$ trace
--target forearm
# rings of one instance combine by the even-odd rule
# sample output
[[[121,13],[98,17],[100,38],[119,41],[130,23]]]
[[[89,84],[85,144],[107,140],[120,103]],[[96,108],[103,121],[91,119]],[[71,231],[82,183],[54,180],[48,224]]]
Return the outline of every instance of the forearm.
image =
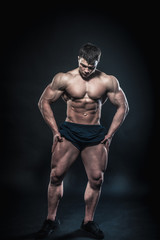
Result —
[[[128,106],[124,107],[119,107],[116,112],[114,116],[110,126],[107,134],[108,138],[110,137],[111,138],[113,137],[116,131],[117,131],[124,121],[128,113]]]
[[[38,104],[39,109],[45,121],[51,129],[54,135],[55,134],[58,132],[58,128],[53,112],[48,101],[41,99]]]

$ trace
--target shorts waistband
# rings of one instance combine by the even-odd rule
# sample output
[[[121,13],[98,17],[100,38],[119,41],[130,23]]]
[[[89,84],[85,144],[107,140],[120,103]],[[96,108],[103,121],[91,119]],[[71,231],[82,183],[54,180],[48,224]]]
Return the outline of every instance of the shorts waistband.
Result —
[[[88,127],[93,127],[93,128],[97,126],[103,126],[100,124],[84,124],[74,123],[66,121],[64,121],[64,125],[65,124],[72,126],[75,126],[82,127],[80,126],[85,127],[85,126]]]

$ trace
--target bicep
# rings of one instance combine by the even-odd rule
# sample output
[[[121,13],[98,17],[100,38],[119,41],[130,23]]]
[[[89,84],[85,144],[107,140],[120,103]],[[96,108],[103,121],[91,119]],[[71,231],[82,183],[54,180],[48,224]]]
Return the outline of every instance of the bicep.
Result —
[[[42,94],[40,99],[49,103],[55,102],[63,93],[64,91],[61,85],[62,85],[61,82],[61,80],[59,76],[60,74],[56,76],[55,77],[52,81],[45,89]]]
[[[117,107],[119,107],[123,106],[127,104],[127,100],[125,95],[119,84],[119,81],[113,76],[111,76],[110,80],[110,84],[108,85],[109,87],[108,86],[107,96],[111,103]]]
[[[126,96],[125,95],[122,89],[120,88],[115,92],[110,92],[107,94],[109,99],[112,104],[118,107],[125,106],[127,102]]]
[[[53,102],[55,102],[63,93],[63,91],[56,89],[52,88],[52,86],[50,83],[45,89],[43,93],[42,94],[41,99],[42,99],[50,103]]]

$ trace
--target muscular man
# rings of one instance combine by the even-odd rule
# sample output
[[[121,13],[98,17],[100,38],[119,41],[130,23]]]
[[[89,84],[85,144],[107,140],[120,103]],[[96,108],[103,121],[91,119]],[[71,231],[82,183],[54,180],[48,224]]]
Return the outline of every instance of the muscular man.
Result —
[[[87,43],[82,46],[79,51],[78,62],[78,68],[64,73],[58,73],[44,91],[39,101],[38,105],[44,119],[51,129],[53,133],[53,139],[50,180],[48,188],[48,214],[37,236],[41,238],[45,237],[55,230],[60,221],[56,219],[56,215],[59,202],[63,195],[63,180],[66,173],[71,165],[77,158],[80,153],[87,174],[88,180],[84,196],[85,204],[85,215],[80,228],[94,235],[98,239],[102,239],[104,236],[97,223],[94,222],[94,216],[96,208],[100,195],[105,172],[107,165],[109,146],[114,135],[117,130],[123,122],[128,112],[128,104],[124,93],[120,87],[118,80],[113,76],[105,74],[97,69],[97,65],[100,59],[101,54],[101,50],[93,44]],[[65,122],[58,128],[53,112],[51,109],[51,104],[61,97],[64,99],[67,105],[67,112]],[[112,104],[116,106],[117,110],[115,114],[108,130],[100,124],[101,112],[102,106],[108,98]]]

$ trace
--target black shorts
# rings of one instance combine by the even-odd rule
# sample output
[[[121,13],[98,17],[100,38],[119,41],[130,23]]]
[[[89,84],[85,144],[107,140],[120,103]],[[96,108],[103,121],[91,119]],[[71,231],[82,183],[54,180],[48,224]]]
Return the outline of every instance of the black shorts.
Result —
[[[66,121],[60,125],[59,132],[60,132],[62,137],[64,137],[68,140],[77,148],[81,151],[82,150],[87,146],[96,145],[100,143],[105,137],[105,136],[107,133],[107,129],[101,125],[89,125],[66,122]]]

